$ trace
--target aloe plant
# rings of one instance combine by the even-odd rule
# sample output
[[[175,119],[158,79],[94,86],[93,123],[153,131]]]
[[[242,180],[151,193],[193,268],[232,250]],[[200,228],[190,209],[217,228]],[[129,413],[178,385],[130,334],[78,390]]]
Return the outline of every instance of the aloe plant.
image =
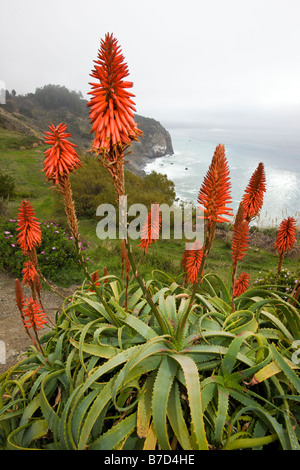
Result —
[[[110,308],[108,313],[98,295],[85,284],[67,300],[53,330],[42,337],[45,357],[33,346],[24,360],[0,377],[0,444],[3,449],[155,449],[172,450],[263,448],[270,444],[283,449],[299,449],[299,367],[291,362],[291,346],[299,331],[299,311],[281,298],[280,294],[262,289],[249,290],[235,300],[235,312],[231,307],[231,297],[228,289],[218,276],[206,275],[203,280],[201,292],[197,293],[190,315],[186,317],[190,292],[172,279],[159,280],[155,273],[153,279],[147,283],[147,287],[168,331],[164,333],[140,287],[134,280],[128,287],[128,309],[124,309],[125,287],[121,279],[111,276],[109,282],[99,287]]]

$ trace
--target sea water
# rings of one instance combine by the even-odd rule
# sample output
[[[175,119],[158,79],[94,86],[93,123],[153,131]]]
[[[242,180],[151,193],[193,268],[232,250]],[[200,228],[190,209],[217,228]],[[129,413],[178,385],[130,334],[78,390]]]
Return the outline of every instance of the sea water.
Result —
[[[250,130],[232,129],[175,128],[174,128],[168,128],[173,144],[174,154],[155,159],[146,165],[145,172],[149,173],[153,171],[165,174],[175,185],[176,196],[179,201],[197,204],[198,193],[208,169],[216,147],[220,143],[224,144],[230,172],[231,186],[232,208],[235,213],[250,178],[260,162],[264,163],[267,189],[265,193],[263,207],[260,214],[255,223],[260,226],[278,226],[282,219],[288,216],[294,216],[300,224],[300,158],[298,141],[298,136],[289,136],[278,133],[254,132]]]

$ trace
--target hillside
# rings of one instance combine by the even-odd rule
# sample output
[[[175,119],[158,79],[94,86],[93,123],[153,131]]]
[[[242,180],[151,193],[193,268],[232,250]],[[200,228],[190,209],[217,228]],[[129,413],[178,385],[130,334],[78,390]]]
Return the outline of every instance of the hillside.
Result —
[[[43,132],[47,131],[50,123],[58,124],[62,122],[68,123],[68,129],[72,135],[73,142],[85,152],[90,148],[92,139],[90,132],[89,109],[87,105],[87,101],[83,99],[81,94],[56,85],[47,85],[38,89],[34,92],[21,97],[7,92],[6,97],[6,104],[0,106],[0,127],[9,130],[16,130],[21,133],[35,138],[38,142],[43,140]],[[134,142],[127,157],[127,169],[138,174],[143,174],[143,168],[148,160],[166,155],[174,154],[169,132],[157,121],[151,118],[135,115],[135,119],[139,127],[144,132],[140,142]]]

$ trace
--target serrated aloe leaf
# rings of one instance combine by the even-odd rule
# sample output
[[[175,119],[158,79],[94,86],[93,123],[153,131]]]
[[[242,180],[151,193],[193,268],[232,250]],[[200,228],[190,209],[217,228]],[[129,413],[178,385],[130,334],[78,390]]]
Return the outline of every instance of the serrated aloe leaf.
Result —
[[[183,372],[185,380],[188,397],[191,416],[191,422],[197,445],[200,450],[208,450],[208,445],[205,431],[202,408],[201,395],[200,383],[198,371],[196,363],[188,356],[176,354],[172,354],[172,358],[178,362]]]
[[[270,435],[261,437],[254,438],[240,438],[232,439],[226,444],[226,448],[227,450],[248,449],[246,448],[251,449],[258,447],[267,445],[278,440],[278,437],[276,433]]]
[[[124,317],[120,320],[132,328],[147,340],[149,340],[157,336],[157,333],[150,327],[145,323],[138,318],[126,313]]]
[[[167,410],[169,395],[178,366],[171,358],[164,356],[159,367],[154,384],[152,402],[152,410],[154,427],[157,438],[160,445],[163,450],[169,450],[171,449],[168,436],[167,427]]]
[[[133,369],[138,367],[144,361],[152,356],[160,361],[161,357],[161,353],[165,351],[166,348],[163,342],[164,337],[157,337],[140,346],[136,353],[129,359],[123,368],[118,375],[113,391],[113,397],[115,397],[119,389],[127,379]]]
[[[300,380],[299,378],[288,363],[281,355],[276,349],[274,345],[272,343],[270,346],[274,358],[276,362],[279,366],[283,372],[300,395]]]
[[[152,414],[152,398],[153,388],[155,379],[155,375],[154,373],[148,377],[144,385],[141,398],[138,403],[137,412],[137,435],[141,438],[146,438],[148,434],[150,425],[150,421]]]
[[[157,439],[154,429],[153,420],[152,422],[148,432],[147,436],[145,440],[143,450],[154,450],[156,449]]]
[[[87,448],[90,450],[101,450],[114,449],[121,443],[135,430],[137,417],[136,418],[136,412],[120,421],[108,431],[95,441]]]
[[[46,420],[41,419],[31,422],[27,423],[13,430],[7,439],[7,446],[8,450],[26,450],[32,441],[44,436],[48,430],[48,425]],[[21,432],[23,436],[20,443],[18,445],[15,441],[16,436]],[[34,447],[29,450],[35,450]]]
[[[222,370],[224,375],[226,374],[230,374],[237,360],[239,351],[244,341],[250,336],[255,335],[250,331],[246,331],[233,339],[230,345],[227,350],[222,362]]]
[[[267,410],[260,406],[258,402],[244,393],[237,390],[231,390],[230,395],[244,405],[246,406],[243,408],[235,415],[234,421],[232,421],[232,425],[242,414],[251,411],[257,415],[270,430],[273,435],[274,431],[277,434],[278,438],[281,443],[283,450],[290,450],[290,446],[287,434],[282,426]]]
[[[292,335],[285,326],[279,319],[278,317],[265,310],[262,310],[260,314],[262,316],[269,319],[283,334],[286,337],[292,341],[294,340],[293,336]]]
[[[216,418],[215,429],[215,439],[218,444],[220,444],[222,440],[222,437],[226,419],[229,403],[229,395],[228,391],[225,387],[218,385],[218,409]]]
[[[225,330],[227,330],[237,335],[244,332],[244,331],[248,331],[257,332],[258,326],[254,313],[249,310],[239,310],[227,316],[226,320],[224,321],[223,328]]]
[[[70,343],[81,352],[81,360],[84,366],[83,353],[86,353],[93,356],[103,357],[101,358],[109,359],[113,357],[119,352],[118,349],[113,347],[114,346],[104,345],[106,346],[90,343],[83,343],[81,344],[73,339],[74,338],[70,338]]]
[[[113,377],[103,388],[100,392],[97,397],[94,401],[84,419],[84,423],[80,432],[80,435],[78,443],[78,449],[82,450],[86,447],[92,429],[94,425],[100,414],[109,401],[112,399],[112,395],[113,385],[115,381],[115,377]]]
[[[48,401],[46,391],[46,386],[50,381],[54,379],[58,379],[64,372],[64,370],[59,370],[52,373],[45,377],[41,383],[41,387],[40,398],[41,407],[44,417],[47,422],[49,427],[55,435],[57,435],[60,422],[60,419],[57,413],[53,409]]]
[[[181,405],[180,398],[180,392],[178,382],[174,381],[170,394],[168,404],[167,415],[170,423],[175,435],[179,442],[183,450],[193,450],[189,433],[186,424],[185,419]]]
[[[272,361],[271,363],[262,368],[256,373],[254,375],[252,382],[254,384],[262,382],[267,379],[273,376],[282,371],[282,369],[276,361]],[[291,368],[299,369],[300,368],[292,363],[290,363]],[[289,363],[287,359],[286,358],[283,360]]]

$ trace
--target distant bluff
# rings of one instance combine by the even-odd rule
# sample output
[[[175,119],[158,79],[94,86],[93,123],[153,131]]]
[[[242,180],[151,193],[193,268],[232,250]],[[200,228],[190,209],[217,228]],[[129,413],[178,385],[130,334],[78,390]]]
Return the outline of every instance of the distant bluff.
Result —
[[[87,106],[87,101],[83,99],[81,92],[70,91],[65,87],[57,85],[46,85],[42,88],[37,88],[35,92],[24,95],[6,92],[6,104],[0,105],[0,127],[16,130],[27,135],[35,136],[38,142],[43,140],[43,132],[48,130],[48,126],[51,122],[56,125],[62,122],[68,123],[68,129],[72,136],[72,140],[82,151],[86,151],[91,147],[92,137],[90,131],[89,110]],[[153,159],[174,153],[170,134],[157,120],[135,114],[135,120],[143,134],[139,142],[134,142],[126,156],[126,168],[134,173],[143,174],[143,168],[147,162]]]

